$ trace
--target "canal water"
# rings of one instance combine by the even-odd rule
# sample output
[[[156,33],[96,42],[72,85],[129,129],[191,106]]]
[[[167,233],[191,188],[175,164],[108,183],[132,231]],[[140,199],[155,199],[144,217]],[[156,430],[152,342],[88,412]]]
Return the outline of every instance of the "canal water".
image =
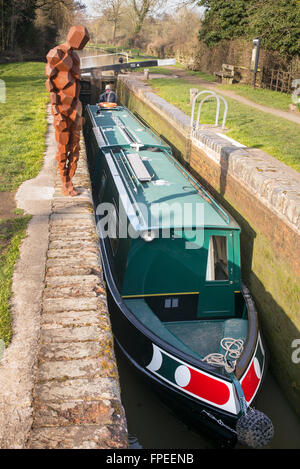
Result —
[[[116,347],[116,356],[119,370],[122,401],[126,413],[129,436],[130,448],[135,449],[212,449],[216,447],[208,439],[189,428],[183,423],[161,402],[157,396],[139,377],[117,346]],[[271,418],[275,431],[274,440],[264,449],[300,449],[300,423],[271,373],[268,372],[262,389],[257,399],[254,407],[263,412]]]

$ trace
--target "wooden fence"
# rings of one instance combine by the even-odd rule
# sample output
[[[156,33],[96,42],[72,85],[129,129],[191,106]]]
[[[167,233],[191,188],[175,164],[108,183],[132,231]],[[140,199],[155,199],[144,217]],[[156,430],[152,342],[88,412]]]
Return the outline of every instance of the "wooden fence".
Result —
[[[293,72],[285,71],[278,69],[263,69],[263,76],[262,80],[264,87],[280,92],[291,93],[293,92],[292,84],[293,80],[300,77],[300,72]]]

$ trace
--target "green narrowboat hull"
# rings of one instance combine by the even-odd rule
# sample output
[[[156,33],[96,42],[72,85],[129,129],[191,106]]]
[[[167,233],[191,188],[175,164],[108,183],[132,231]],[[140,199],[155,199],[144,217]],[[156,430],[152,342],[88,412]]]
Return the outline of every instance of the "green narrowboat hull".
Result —
[[[245,442],[239,435],[238,426],[250,413],[255,421],[251,406],[262,384],[266,368],[266,352],[259,329],[257,314],[250,295],[240,278],[240,253],[239,240],[240,228],[228,213],[214,201],[211,197],[172,156],[170,148],[129,112],[126,108],[119,106],[115,109],[101,110],[96,106],[87,106],[84,132],[89,162],[103,265],[108,291],[109,308],[115,339],[132,364],[158,391],[180,415],[184,416],[197,426],[204,427],[230,446],[238,440]],[[268,442],[272,427],[271,423],[264,431],[260,441]]]

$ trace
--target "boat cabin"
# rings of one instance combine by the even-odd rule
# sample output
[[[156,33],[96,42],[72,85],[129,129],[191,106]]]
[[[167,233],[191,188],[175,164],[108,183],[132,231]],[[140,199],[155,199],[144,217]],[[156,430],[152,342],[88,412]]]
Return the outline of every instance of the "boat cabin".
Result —
[[[218,339],[224,327],[237,328],[238,336],[247,337],[247,312],[241,289],[240,260],[240,228],[232,218],[194,179],[173,157],[169,147],[147,128],[142,125],[126,108],[99,111],[96,106],[89,106],[90,128],[86,128],[93,155],[89,159],[92,163],[92,182],[97,201],[96,213],[98,217],[98,227],[106,241],[106,247],[114,280],[126,305],[145,324],[163,323],[175,335],[190,334],[197,329],[199,339],[199,327],[213,325],[219,330]],[[198,344],[196,352],[202,355],[207,352],[207,346],[201,351]]]

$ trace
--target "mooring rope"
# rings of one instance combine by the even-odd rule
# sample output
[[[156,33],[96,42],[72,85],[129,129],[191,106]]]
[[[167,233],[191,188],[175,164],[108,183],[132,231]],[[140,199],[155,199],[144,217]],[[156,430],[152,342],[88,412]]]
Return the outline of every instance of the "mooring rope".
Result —
[[[211,365],[216,366],[223,366],[228,373],[233,372],[235,368],[236,362],[240,356],[243,350],[244,342],[242,339],[223,338],[220,343],[221,347],[225,350],[225,354],[219,353],[213,353],[209,354],[201,360]]]

